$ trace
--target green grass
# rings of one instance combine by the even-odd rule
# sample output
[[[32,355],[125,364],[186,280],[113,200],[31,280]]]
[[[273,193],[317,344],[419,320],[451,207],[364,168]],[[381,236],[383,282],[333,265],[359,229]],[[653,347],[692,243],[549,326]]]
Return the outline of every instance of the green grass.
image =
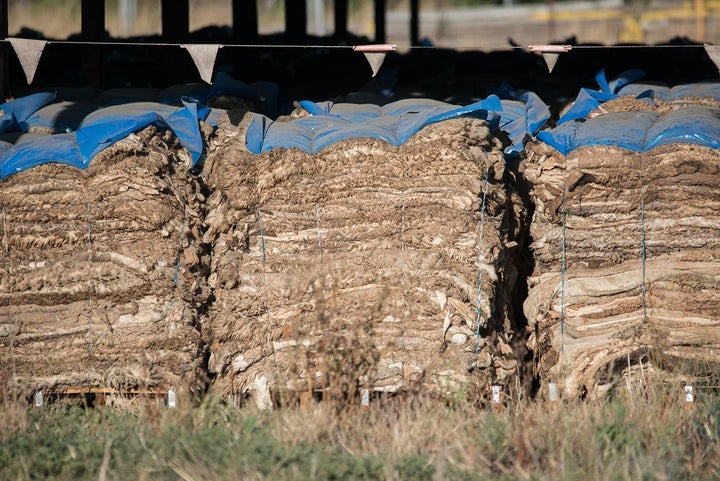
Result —
[[[653,394],[642,398],[615,399],[602,404],[572,403],[555,406],[533,401],[499,413],[465,404],[403,399],[373,405],[365,412],[349,405],[342,409],[321,404],[263,412],[248,408],[239,409],[208,400],[197,406],[174,409],[152,406],[132,411],[109,408],[90,410],[49,406],[35,410],[5,402],[0,417],[0,479],[5,480],[230,480],[240,479],[305,480],[464,480],[468,479],[595,480],[641,480],[720,479],[720,396],[703,396],[692,409],[685,409],[677,392]]]

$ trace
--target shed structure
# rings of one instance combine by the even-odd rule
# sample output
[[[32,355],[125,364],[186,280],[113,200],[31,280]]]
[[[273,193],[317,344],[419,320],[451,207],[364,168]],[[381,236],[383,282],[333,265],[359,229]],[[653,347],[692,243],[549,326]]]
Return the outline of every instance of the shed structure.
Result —
[[[180,43],[186,41],[189,37],[190,0],[161,0],[162,33],[163,41],[170,43]],[[233,41],[239,44],[254,44],[259,42],[257,0],[232,0],[232,15]],[[81,40],[90,43],[105,40],[105,0],[82,0],[81,5]],[[302,44],[307,37],[307,0],[285,0],[285,32],[289,41]],[[83,48],[83,70],[84,76],[90,84],[101,85],[103,78],[103,62],[102,49],[89,45]],[[334,14],[334,37],[342,38],[348,34],[348,0],[333,0]],[[386,40],[386,20],[387,0],[372,0],[374,5],[375,42],[383,44]],[[8,68],[9,47],[6,42],[0,42],[0,97],[4,99],[9,95],[8,76]],[[417,45],[419,41],[419,0],[410,0],[410,36],[412,45]],[[9,35],[9,0],[0,0],[0,39],[7,39]]]

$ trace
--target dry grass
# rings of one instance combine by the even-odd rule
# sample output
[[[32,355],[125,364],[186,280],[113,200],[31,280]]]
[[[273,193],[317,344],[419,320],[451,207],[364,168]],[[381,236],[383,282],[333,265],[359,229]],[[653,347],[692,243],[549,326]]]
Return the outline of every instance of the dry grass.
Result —
[[[208,400],[198,405],[170,410],[155,406],[135,412],[107,409],[85,411],[48,407],[29,411],[16,405],[0,411],[0,479],[98,479],[172,479],[197,480],[248,479],[514,479],[553,480],[720,479],[720,398],[714,394],[701,395],[694,407],[686,408],[678,390],[666,391],[654,390],[601,403],[572,402],[554,405],[535,400],[520,403],[498,412],[466,402],[447,403],[416,398],[374,399],[368,410],[350,404],[339,410],[329,402],[313,403],[263,413],[250,407],[238,409]]]

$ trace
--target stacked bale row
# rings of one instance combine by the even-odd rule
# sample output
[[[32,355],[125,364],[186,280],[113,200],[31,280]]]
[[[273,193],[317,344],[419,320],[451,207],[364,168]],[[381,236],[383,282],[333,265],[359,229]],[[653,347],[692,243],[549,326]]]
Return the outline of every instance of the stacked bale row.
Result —
[[[197,313],[208,293],[202,276],[199,232],[201,192],[181,159],[183,152],[174,138],[151,127],[115,145],[94,159],[87,171],[56,164],[43,165],[11,176],[0,184],[0,205],[3,209],[2,246],[0,253],[0,382],[11,392],[26,393],[36,389],[57,392],[95,387],[104,389],[137,390],[197,389],[202,359]]]
[[[508,308],[517,277],[514,247],[524,206],[516,193],[508,194],[500,141],[491,134],[485,121],[458,118],[427,126],[398,148],[374,139],[347,139],[313,155],[293,149],[276,149],[256,156],[248,153],[242,141],[249,116],[238,127],[222,122],[215,146],[210,149],[205,171],[214,192],[209,200],[204,243],[214,244],[210,284],[216,295],[206,325],[210,346],[209,370],[217,376],[214,388],[222,395],[252,392],[260,399],[270,393],[323,391],[348,396],[362,388],[386,391],[418,389],[440,395],[495,383],[505,384],[517,371],[517,360],[510,345],[518,332]],[[481,312],[479,341],[475,337],[478,307]],[[482,209],[483,189],[487,191],[486,209]],[[477,304],[480,269],[483,284]]]
[[[597,396],[619,384],[654,379],[668,382],[701,381],[717,372],[720,349],[720,291],[716,288],[720,273],[720,202],[720,152],[711,148],[683,143],[668,144],[639,154],[612,146],[589,146],[576,149],[565,156],[539,141],[530,147],[523,173],[533,186],[534,218],[531,225],[535,270],[529,281],[530,291],[524,306],[530,329],[529,348],[536,352],[536,370],[543,381],[563,383],[568,396],[582,395]],[[657,109],[658,113],[668,112],[688,101],[654,107],[646,102],[623,98],[603,105],[603,111]],[[563,270],[563,237],[565,266]]]

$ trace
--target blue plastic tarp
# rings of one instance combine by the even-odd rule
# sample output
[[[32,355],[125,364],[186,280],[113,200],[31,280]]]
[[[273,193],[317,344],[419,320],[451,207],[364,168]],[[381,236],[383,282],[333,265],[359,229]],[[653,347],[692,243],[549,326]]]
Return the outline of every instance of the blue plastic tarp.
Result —
[[[82,102],[63,101],[46,105],[35,112],[24,121],[20,122],[20,126],[23,131],[41,127],[55,130],[57,132],[67,132],[77,130],[86,116],[98,109],[97,104],[86,102]]]
[[[82,169],[88,167],[83,159],[74,133],[70,134],[62,134],[38,136],[27,141],[18,143],[4,152],[0,151],[0,179],[4,179],[10,175],[29,169],[38,165],[50,163],[60,163]]]
[[[31,115],[41,108],[50,103],[55,99],[55,92],[39,92],[41,93],[32,94],[15,100],[0,104],[0,110],[3,112],[0,115],[0,133],[16,130],[22,130],[22,123],[28,119]]]
[[[12,143],[5,141],[0,141],[0,160],[4,156],[5,152],[10,149],[13,145]]]
[[[130,134],[150,125],[154,125],[171,130],[191,155],[194,167],[202,155],[204,146],[198,123],[211,113],[211,109],[191,103],[185,103],[183,107],[177,107],[156,103],[134,103],[100,109],[89,114],[83,119],[79,129],[75,133],[54,135],[24,134],[25,139],[21,138],[19,133],[5,135],[18,135],[12,142],[16,144],[0,153],[0,176],[4,177],[45,163],[56,162],[85,169],[95,155]]]
[[[622,73],[612,81],[608,81],[604,69],[596,74],[595,79],[600,88],[600,91],[584,88],[581,89],[576,99],[571,106],[559,119],[557,123],[559,125],[572,120],[585,118],[591,112],[596,109],[604,102],[618,98],[620,96],[618,93],[622,88],[644,77],[645,73],[639,70],[629,70]]]
[[[131,103],[150,102],[157,102],[160,96],[161,90],[153,88],[116,88],[102,91],[97,96],[94,101],[98,106],[105,107]]]
[[[246,133],[246,146],[250,152],[257,154],[276,148],[297,148],[309,153],[316,153],[334,143],[351,138],[374,138],[383,140],[395,146],[401,145],[412,135],[428,124],[462,116],[469,115],[488,120],[491,116],[490,111],[500,111],[502,107],[500,99],[493,95],[486,99],[464,107],[427,99],[408,99],[395,102],[383,106],[348,104],[335,104],[331,102],[316,103],[302,100],[301,105],[311,116],[287,122],[274,122],[264,116],[255,116]]]
[[[616,146],[636,152],[645,152],[659,146],[674,143],[687,143],[720,149],[720,109],[709,106],[688,106],[671,111],[661,116],[654,112],[611,112],[586,120],[574,120],[563,124],[553,129],[540,132],[537,138],[556,149],[565,155],[580,147],[599,145]]]
[[[689,106],[674,110],[658,118],[648,130],[646,136],[645,151],[659,146],[674,143],[686,143],[700,145],[716,149],[720,148],[720,109],[707,106]]]
[[[151,125],[170,129],[178,138],[181,143],[191,154],[194,166],[202,155],[204,147],[198,124],[198,110],[196,104],[187,103],[182,107],[175,107],[158,103],[142,102],[109,107],[98,110],[92,113],[85,118],[77,132],[77,139],[83,159],[87,164],[96,154],[132,133]],[[206,116],[209,111],[204,109]]]
[[[625,96],[629,95],[641,98],[652,98],[664,101],[671,101],[686,98],[710,98],[720,102],[720,81],[707,81],[694,83],[677,85],[671,88],[663,84],[637,83],[627,85],[620,89],[618,93]]]
[[[194,167],[203,154],[204,145],[198,122],[203,120],[214,127],[225,110],[207,107],[204,102],[220,95],[237,96],[257,100],[265,105],[266,112],[276,113],[278,85],[270,82],[259,82],[249,85],[239,81],[221,72],[211,87],[204,84],[191,84],[169,88],[162,91],[157,89],[116,89],[101,91],[90,89],[60,88],[62,101],[52,104],[56,97],[54,92],[37,93],[0,105],[0,165],[3,177],[47,162],[59,162],[85,169],[95,155],[130,134],[151,125],[170,129],[190,153]],[[76,132],[72,136],[29,134],[23,133],[38,126],[60,132]],[[103,109],[99,105],[109,105]]]
[[[549,108],[538,95],[530,91],[514,89],[508,82],[503,82],[499,87],[488,89],[490,93],[498,95],[502,100],[502,108],[500,124],[500,129],[506,132],[512,144],[507,146],[504,151],[507,157],[511,158],[523,152],[526,141],[537,133],[547,122],[551,116]]]

